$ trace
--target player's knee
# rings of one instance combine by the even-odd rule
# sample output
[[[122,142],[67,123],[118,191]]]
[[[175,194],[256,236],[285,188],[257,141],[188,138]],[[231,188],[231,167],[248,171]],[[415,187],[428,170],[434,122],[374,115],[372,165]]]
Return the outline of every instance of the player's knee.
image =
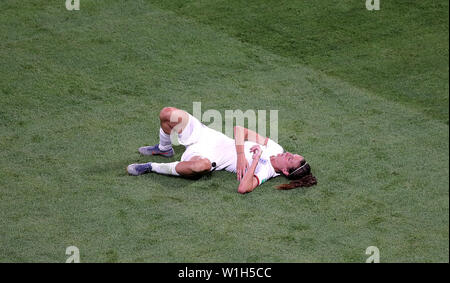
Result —
[[[197,161],[196,161],[192,168],[193,171],[198,174],[206,173],[210,171],[211,169],[211,162],[207,159],[201,159]]]
[[[175,110],[175,108],[171,107],[164,107],[160,112],[159,116],[161,121],[165,121],[169,122],[170,121],[170,117],[173,110]]]

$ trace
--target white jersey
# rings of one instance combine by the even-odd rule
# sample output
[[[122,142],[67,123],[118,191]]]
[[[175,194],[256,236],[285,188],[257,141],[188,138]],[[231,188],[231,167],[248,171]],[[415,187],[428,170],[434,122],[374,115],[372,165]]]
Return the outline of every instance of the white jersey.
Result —
[[[209,159],[211,163],[216,163],[216,170],[225,170],[231,172],[236,173],[237,155],[235,145],[235,141],[231,138],[202,124],[194,117],[189,114],[189,121],[186,127],[178,137],[181,144],[186,145],[186,150],[181,157],[181,161],[186,161],[195,156],[201,156]],[[271,164],[270,160],[270,156],[280,154],[284,152],[283,148],[273,140],[269,139],[267,146],[260,146],[263,151],[255,171],[255,176],[258,180],[258,186],[271,178],[278,176]],[[253,161],[252,157],[253,155],[249,149],[257,143],[246,141],[244,144],[244,152],[250,167]]]

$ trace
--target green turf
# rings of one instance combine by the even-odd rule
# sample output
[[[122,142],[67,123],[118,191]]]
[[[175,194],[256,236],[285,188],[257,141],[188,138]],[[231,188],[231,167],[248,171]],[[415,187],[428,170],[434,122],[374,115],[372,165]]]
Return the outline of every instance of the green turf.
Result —
[[[387,24],[388,20],[397,21],[404,34],[383,26],[364,27],[379,35],[378,39],[362,36],[358,27],[378,18],[357,1],[342,1],[334,15],[323,10],[324,4],[313,5],[311,1],[296,2],[310,22],[301,32],[311,41],[295,40],[288,49],[277,45],[291,31],[298,32],[290,4],[263,0],[265,10],[261,14],[254,3],[219,1],[190,1],[183,7],[158,1],[81,1],[81,11],[67,12],[62,1],[20,1],[5,0],[0,3],[0,233],[0,262],[64,262],[66,246],[76,245],[83,262],[365,262],[367,246],[378,246],[382,262],[448,262],[449,247],[448,38],[448,13],[448,1],[421,1],[422,6],[386,3],[378,20]],[[156,143],[159,129],[158,111],[169,105],[192,111],[193,101],[201,101],[203,110],[250,109],[279,109],[279,141],[287,150],[303,154],[311,163],[320,185],[309,189],[279,192],[272,187],[285,181],[281,177],[266,183],[250,194],[238,195],[236,177],[226,172],[216,172],[197,181],[150,174],[139,177],[126,176],[125,169],[129,163],[153,160],[164,161],[163,157],[140,157],[136,151],[139,146]],[[341,35],[321,36],[316,32],[329,33],[334,18],[339,16],[349,24]],[[419,20],[410,27],[402,8],[428,22],[423,26]],[[358,47],[372,44],[386,55],[381,57],[375,50],[364,52]],[[285,35],[275,36],[275,14]],[[409,34],[416,34],[407,49],[400,48]],[[176,147],[176,156],[168,160],[180,159],[182,148]],[[319,21],[314,15],[323,15]]]
[[[407,0],[385,1],[381,0],[381,10],[369,12],[365,7],[365,0],[316,1],[294,0],[287,1],[271,0],[226,1],[222,0],[207,1],[191,0],[150,0],[160,6],[214,27],[218,30],[244,41],[289,58],[299,63],[310,65],[327,74],[341,78],[357,86],[367,89],[376,94],[415,108],[429,116],[448,123],[448,80],[449,2],[445,1],[426,0],[418,1]]]

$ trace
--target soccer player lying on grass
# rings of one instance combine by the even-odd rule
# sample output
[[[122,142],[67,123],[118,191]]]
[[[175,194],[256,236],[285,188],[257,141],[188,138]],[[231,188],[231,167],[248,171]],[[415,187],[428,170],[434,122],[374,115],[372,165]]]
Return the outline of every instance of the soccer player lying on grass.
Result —
[[[269,179],[283,174],[292,181],[288,184],[284,184],[276,187],[283,190],[306,186],[311,186],[317,183],[316,178],[312,175],[310,166],[301,155],[284,152],[282,147],[271,139],[262,136],[251,130],[238,126],[234,128],[235,136],[234,140],[220,132],[213,130],[185,111],[171,107],[161,109],[160,116],[160,143],[154,146],[147,146],[139,148],[139,152],[143,155],[161,155],[167,157],[172,157],[174,152],[170,138],[170,132],[176,131],[180,143],[186,147],[180,161],[168,163],[158,163],[152,162],[140,164],[132,164],[127,167],[127,173],[136,176],[152,172],[162,174],[180,176],[188,178],[197,178],[214,170],[225,170],[237,174],[237,179],[240,183],[238,189],[238,193],[248,193]]]

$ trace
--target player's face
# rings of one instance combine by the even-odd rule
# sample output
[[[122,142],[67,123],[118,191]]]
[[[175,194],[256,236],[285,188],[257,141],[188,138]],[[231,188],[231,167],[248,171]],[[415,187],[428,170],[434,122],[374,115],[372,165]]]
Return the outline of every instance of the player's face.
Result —
[[[293,154],[289,152],[284,152],[286,153],[279,154],[275,156],[278,167],[282,169],[284,174],[286,175],[291,169],[295,169],[299,167],[301,162],[305,159],[304,158],[303,156],[297,154]]]

